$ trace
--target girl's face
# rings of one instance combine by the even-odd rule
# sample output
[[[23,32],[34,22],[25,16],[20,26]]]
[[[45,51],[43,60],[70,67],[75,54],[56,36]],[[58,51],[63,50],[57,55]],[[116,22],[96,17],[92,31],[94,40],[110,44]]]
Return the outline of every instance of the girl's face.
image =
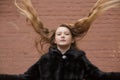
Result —
[[[72,35],[70,31],[67,27],[58,27],[55,33],[55,44],[57,44],[57,46],[70,46],[72,42],[73,44],[74,41],[72,37]]]

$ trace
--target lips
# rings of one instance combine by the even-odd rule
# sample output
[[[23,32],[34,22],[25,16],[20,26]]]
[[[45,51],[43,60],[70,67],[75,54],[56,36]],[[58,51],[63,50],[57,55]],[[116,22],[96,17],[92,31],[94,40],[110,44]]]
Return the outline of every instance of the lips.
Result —
[[[65,40],[59,40],[62,41],[67,41]]]

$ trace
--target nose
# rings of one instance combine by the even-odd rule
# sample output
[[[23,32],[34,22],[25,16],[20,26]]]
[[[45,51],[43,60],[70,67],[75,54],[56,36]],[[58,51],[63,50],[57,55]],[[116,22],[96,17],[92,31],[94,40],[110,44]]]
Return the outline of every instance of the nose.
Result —
[[[63,34],[62,33],[61,38],[64,38],[66,36]]]

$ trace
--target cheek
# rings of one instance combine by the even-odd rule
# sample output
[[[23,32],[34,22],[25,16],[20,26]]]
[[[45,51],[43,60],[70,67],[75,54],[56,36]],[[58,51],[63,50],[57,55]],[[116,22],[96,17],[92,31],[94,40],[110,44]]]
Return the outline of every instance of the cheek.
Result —
[[[68,35],[67,40],[71,41],[73,39],[71,38],[73,37],[69,36]]]
[[[57,36],[55,36],[54,43],[57,43],[59,39],[59,37]]]
[[[74,40],[71,36],[69,39],[69,43],[73,43],[74,41]]]

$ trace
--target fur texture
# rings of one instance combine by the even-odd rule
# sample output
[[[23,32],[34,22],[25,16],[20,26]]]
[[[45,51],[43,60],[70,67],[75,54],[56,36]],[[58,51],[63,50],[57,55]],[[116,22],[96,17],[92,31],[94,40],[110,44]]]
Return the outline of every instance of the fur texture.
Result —
[[[9,75],[1,74],[0,76],[0,80],[120,80],[120,73],[118,72],[108,72],[110,73],[103,72],[96,67],[86,58],[85,53],[84,51],[83,53],[83,51],[72,48],[71,48],[63,55],[67,57],[62,58],[64,57],[61,56],[63,56],[59,50],[55,47],[56,48],[51,47],[49,50],[49,52],[41,57],[39,61],[38,59],[38,62],[37,62],[27,70],[24,74],[20,75]]]

